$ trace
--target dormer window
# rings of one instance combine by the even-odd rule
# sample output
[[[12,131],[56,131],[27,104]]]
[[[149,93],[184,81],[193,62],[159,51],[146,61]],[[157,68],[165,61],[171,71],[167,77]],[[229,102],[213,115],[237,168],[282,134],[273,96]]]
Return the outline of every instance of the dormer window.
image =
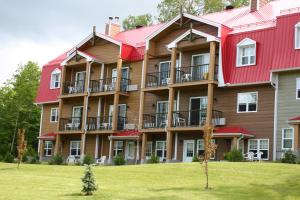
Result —
[[[300,49],[300,22],[298,22],[295,26],[295,49]]]
[[[57,68],[53,71],[52,71],[51,75],[50,88],[51,89],[53,89],[60,88],[61,70]]]
[[[257,64],[256,63],[256,41],[255,41],[251,39],[247,38],[238,43],[237,46],[237,67],[253,65]]]

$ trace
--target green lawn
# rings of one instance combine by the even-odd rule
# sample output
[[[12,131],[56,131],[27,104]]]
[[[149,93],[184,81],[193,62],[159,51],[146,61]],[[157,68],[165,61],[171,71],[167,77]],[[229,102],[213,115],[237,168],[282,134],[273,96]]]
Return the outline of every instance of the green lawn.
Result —
[[[84,167],[74,166],[22,165],[18,171],[15,164],[10,164],[0,163],[0,200],[58,200],[95,199],[116,200],[120,199],[125,200],[147,200],[168,199],[172,200],[227,199],[300,199],[300,165],[291,165],[267,163],[236,163],[214,162],[210,164],[210,183],[213,188],[210,190],[204,190],[204,179],[202,166],[198,163],[190,163],[145,165],[112,167],[94,167],[94,171],[99,188],[93,197],[85,197],[80,195],[81,185],[81,178],[83,175]]]

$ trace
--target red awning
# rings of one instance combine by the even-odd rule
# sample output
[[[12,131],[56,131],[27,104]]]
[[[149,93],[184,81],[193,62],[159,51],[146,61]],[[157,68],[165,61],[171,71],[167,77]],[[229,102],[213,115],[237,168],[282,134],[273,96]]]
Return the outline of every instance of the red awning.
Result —
[[[45,140],[55,140],[56,136],[56,133],[48,133],[46,134],[42,134],[42,135],[38,137],[38,139]]]
[[[214,137],[234,137],[239,136],[250,137],[254,137],[254,135],[250,133],[251,132],[246,129],[241,127],[223,127],[215,130],[213,134]]]
[[[300,123],[300,116],[292,118],[291,117],[288,121],[289,123],[293,123],[297,124]]]
[[[111,136],[109,136],[109,139],[139,139],[139,138],[142,133],[137,130],[123,130],[125,131],[121,131],[117,133],[115,133]]]

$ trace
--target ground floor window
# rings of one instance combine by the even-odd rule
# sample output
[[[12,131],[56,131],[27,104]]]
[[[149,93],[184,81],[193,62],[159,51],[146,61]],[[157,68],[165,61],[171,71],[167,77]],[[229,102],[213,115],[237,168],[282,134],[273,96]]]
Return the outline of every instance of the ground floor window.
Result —
[[[243,155],[244,153],[244,140],[239,140],[239,143],[238,150],[242,152]]]
[[[197,153],[198,157],[203,157],[204,155],[205,150],[204,139],[201,139],[197,140]],[[215,152],[214,152],[210,159],[215,159]],[[215,144],[215,139],[212,139],[212,143]]]
[[[118,155],[123,154],[123,146],[124,148],[123,144],[124,145],[123,141],[115,141],[114,144],[114,157]]]
[[[146,155],[146,157],[151,157],[152,155],[152,142],[147,142]]]
[[[294,129],[292,128],[285,128],[283,129],[282,130],[282,149],[286,150],[291,149],[292,151],[294,144],[293,146],[294,142]]]
[[[156,141],[156,156],[162,159],[166,158],[166,141]]]
[[[52,156],[53,144],[53,142],[51,141],[45,141],[44,148],[44,156]]]
[[[79,152],[81,152],[80,147],[80,141],[70,141],[70,155],[75,156],[80,156],[81,153]]]
[[[256,159],[258,151],[263,153],[261,157],[264,160],[268,160],[269,156],[269,140],[267,139],[250,139],[248,143],[248,152],[253,152],[254,154],[254,156]]]

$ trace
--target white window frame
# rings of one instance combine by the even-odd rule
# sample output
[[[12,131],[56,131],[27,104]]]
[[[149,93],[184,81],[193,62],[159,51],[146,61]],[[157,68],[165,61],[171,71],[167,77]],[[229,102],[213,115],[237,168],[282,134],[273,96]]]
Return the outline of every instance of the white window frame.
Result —
[[[296,78],[296,99],[299,100],[300,100],[300,97],[298,97],[298,93],[300,90],[300,77],[298,78]],[[300,48],[299,47],[299,49],[300,49]]]
[[[69,155],[75,156],[77,156],[75,157],[80,156],[81,150],[81,141],[79,140],[73,140],[75,141],[70,141],[70,150]],[[77,143],[77,144],[76,148],[74,148],[76,151],[76,155],[73,155],[71,154],[72,152],[73,147],[72,149],[72,143]]]
[[[253,113],[258,112],[258,93],[257,91],[255,92],[242,92],[237,94],[237,113]],[[243,94],[256,94],[256,110],[254,111],[249,111],[249,103],[246,103],[246,111],[239,111],[239,95],[240,95]]]
[[[294,45],[295,49],[300,49],[300,41],[299,42],[297,46],[297,41],[300,40],[300,33],[300,29],[299,32],[298,34],[298,28],[299,30],[300,28],[300,22],[298,22],[295,26],[295,32],[294,41]]]
[[[236,57],[236,66],[239,67],[248,66],[252,66],[256,65],[256,61],[257,47],[256,41],[253,40],[249,38],[246,38],[237,44]],[[254,46],[254,55],[252,55],[248,56],[249,62],[246,64],[242,64],[242,49],[244,48],[251,47],[249,46]],[[250,63],[250,57],[253,56],[254,56],[254,63]]]
[[[198,151],[201,150],[205,151],[205,148],[204,139],[198,139],[196,143],[196,154],[198,157]],[[200,150],[199,145],[199,144],[202,140],[203,142],[203,149],[201,148]],[[209,158],[212,159],[212,160],[216,158],[215,157],[216,152],[214,151],[213,155]],[[211,140],[214,145],[216,141],[215,139],[214,139]]]
[[[254,141],[256,140],[257,142],[257,149],[256,149],[258,153],[260,150],[268,150],[268,153],[267,158],[261,160],[269,160],[270,148],[270,146],[269,139],[261,138],[262,139],[249,139],[248,142],[248,154],[250,151],[250,141]],[[267,140],[268,142],[268,149],[260,149],[260,141],[262,140]],[[258,157],[254,155],[255,158]]]
[[[124,153],[124,142],[119,140],[117,141],[115,141],[114,144],[113,150],[114,154],[113,152],[114,157],[116,157],[120,151],[121,152]],[[122,148],[117,148],[119,147],[118,144],[118,143],[122,143]]]
[[[58,109],[56,106],[55,108],[51,108],[50,113],[50,123],[54,123],[58,122]],[[55,111],[55,115],[51,115],[53,114],[53,110],[57,110]],[[52,117],[55,117],[55,119],[53,122]]]
[[[166,147],[166,141],[164,140],[160,141],[156,141],[155,152],[156,157],[157,155],[157,151],[160,150],[162,151],[162,157],[159,157],[161,160],[166,159],[165,151],[167,150]],[[158,143],[161,142],[163,143],[163,148],[161,149],[156,148],[158,147]]]
[[[45,141],[44,144],[44,156],[47,157],[52,156],[53,150],[53,141]],[[49,144],[51,144],[51,147],[49,147]],[[50,155],[49,152],[49,151],[51,151]]]
[[[146,152],[145,154],[147,158],[150,158],[153,154],[153,142],[152,141],[148,141],[147,143]],[[151,148],[148,148],[149,147]]]
[[[295,136],[294,132],[294,128],[290,127],[291,128],[283,128],[282,131],[282,150],[294,150],[294,134]],[[292,148],[285,148],[284,145],[284,140],[292,140]],[[292,137],[290,138],[284,138],[284,134],[285,130],[292,130]]]
[[[57,68],[51,72],[50,85],[50,89],[56,89],[60,88],[61,82],[61,70]],[[54,76],[55,76],[58,75],[58,81],[55,80]],[[55,83],[58,82],[58,86],[56,88]]]

